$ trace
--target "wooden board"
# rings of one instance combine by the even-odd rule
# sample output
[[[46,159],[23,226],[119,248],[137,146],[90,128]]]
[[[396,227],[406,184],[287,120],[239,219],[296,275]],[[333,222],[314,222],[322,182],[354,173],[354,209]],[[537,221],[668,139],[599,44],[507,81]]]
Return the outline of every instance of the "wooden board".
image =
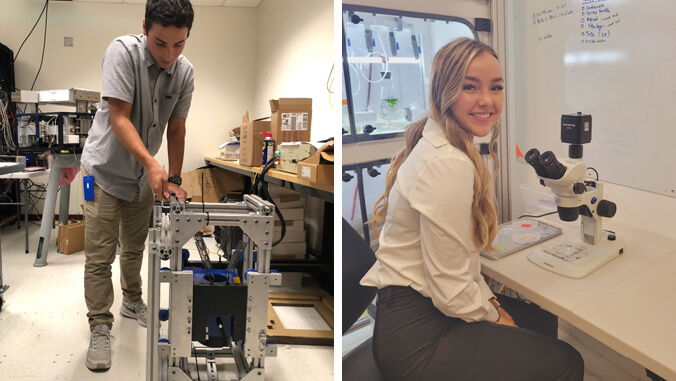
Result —
[[[334,345],[334,319],[333,298],[327,295],[308,293],[270,293],[268,307],[268,321],[267,330],[268,338],[280,344]],[[285,328],[275,311],[274,306],[311,307],[322,317],[331,330],[291,329]]]

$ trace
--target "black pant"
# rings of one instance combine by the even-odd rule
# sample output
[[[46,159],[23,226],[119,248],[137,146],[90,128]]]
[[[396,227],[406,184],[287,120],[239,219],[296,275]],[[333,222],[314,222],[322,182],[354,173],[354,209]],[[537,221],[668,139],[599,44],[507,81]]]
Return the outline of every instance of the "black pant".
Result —
[[[408,287],[387,287],[379,291],[373,341],[373,351],[376,364],[388,380],[512,380],[516,381],[583,380],[584,364],[581,355],[568,344],[547,335],[522,328],[516,328],[486,322],[468,323],[460,319],[447,317],[434,306],[431,300]],[[518,326],[520,319],[516,310],[511,311],[503,305],[506,311],[512,315]],[[552,332],[550,325],[543,330]]]

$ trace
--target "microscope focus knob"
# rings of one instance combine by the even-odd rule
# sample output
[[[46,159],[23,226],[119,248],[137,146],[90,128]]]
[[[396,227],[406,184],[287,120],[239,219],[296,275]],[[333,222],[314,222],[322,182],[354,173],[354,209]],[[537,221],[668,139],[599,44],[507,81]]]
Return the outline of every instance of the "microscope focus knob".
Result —
[[[583,194],[586,190],[586,185],[583,183],[578,183],[580,182],[573,184],[573,192],[576,194]]]
[[[607,200],[601,200],[598,205],[597,208],[597,212],[599,216],[603,217],[612,218],[615,214],[617,209],[615,203]]]

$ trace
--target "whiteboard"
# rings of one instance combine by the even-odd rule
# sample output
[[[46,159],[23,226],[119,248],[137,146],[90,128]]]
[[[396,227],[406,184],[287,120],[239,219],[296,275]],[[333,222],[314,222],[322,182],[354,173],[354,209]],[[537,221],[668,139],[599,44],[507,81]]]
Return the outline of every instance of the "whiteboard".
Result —
[[[676,197],[676,62],[676,28],[672,22],[676,12],[676,1],[578,0],[525,0],[512,2],[510,49],[515,99],[511,100],[514,113],[516,143],[524,154],[531,148],[538,148],[542,152],[550,150],[561,158],[567,158],[568,146],[560,141],[560,115],[578,112],[592,115],[592,142],[584,145],[584,164],[598,170],[601,180],[648,191]]]

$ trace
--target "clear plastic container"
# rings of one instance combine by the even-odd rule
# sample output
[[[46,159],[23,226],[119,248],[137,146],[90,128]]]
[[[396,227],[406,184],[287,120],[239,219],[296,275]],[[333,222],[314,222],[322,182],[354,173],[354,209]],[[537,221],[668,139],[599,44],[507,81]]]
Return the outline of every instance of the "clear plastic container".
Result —
[[[520,187],[525,213],[536,215],[556,211],[555,197],[550,188],[544,187],[538,182],[523,183],[518,187]]]

